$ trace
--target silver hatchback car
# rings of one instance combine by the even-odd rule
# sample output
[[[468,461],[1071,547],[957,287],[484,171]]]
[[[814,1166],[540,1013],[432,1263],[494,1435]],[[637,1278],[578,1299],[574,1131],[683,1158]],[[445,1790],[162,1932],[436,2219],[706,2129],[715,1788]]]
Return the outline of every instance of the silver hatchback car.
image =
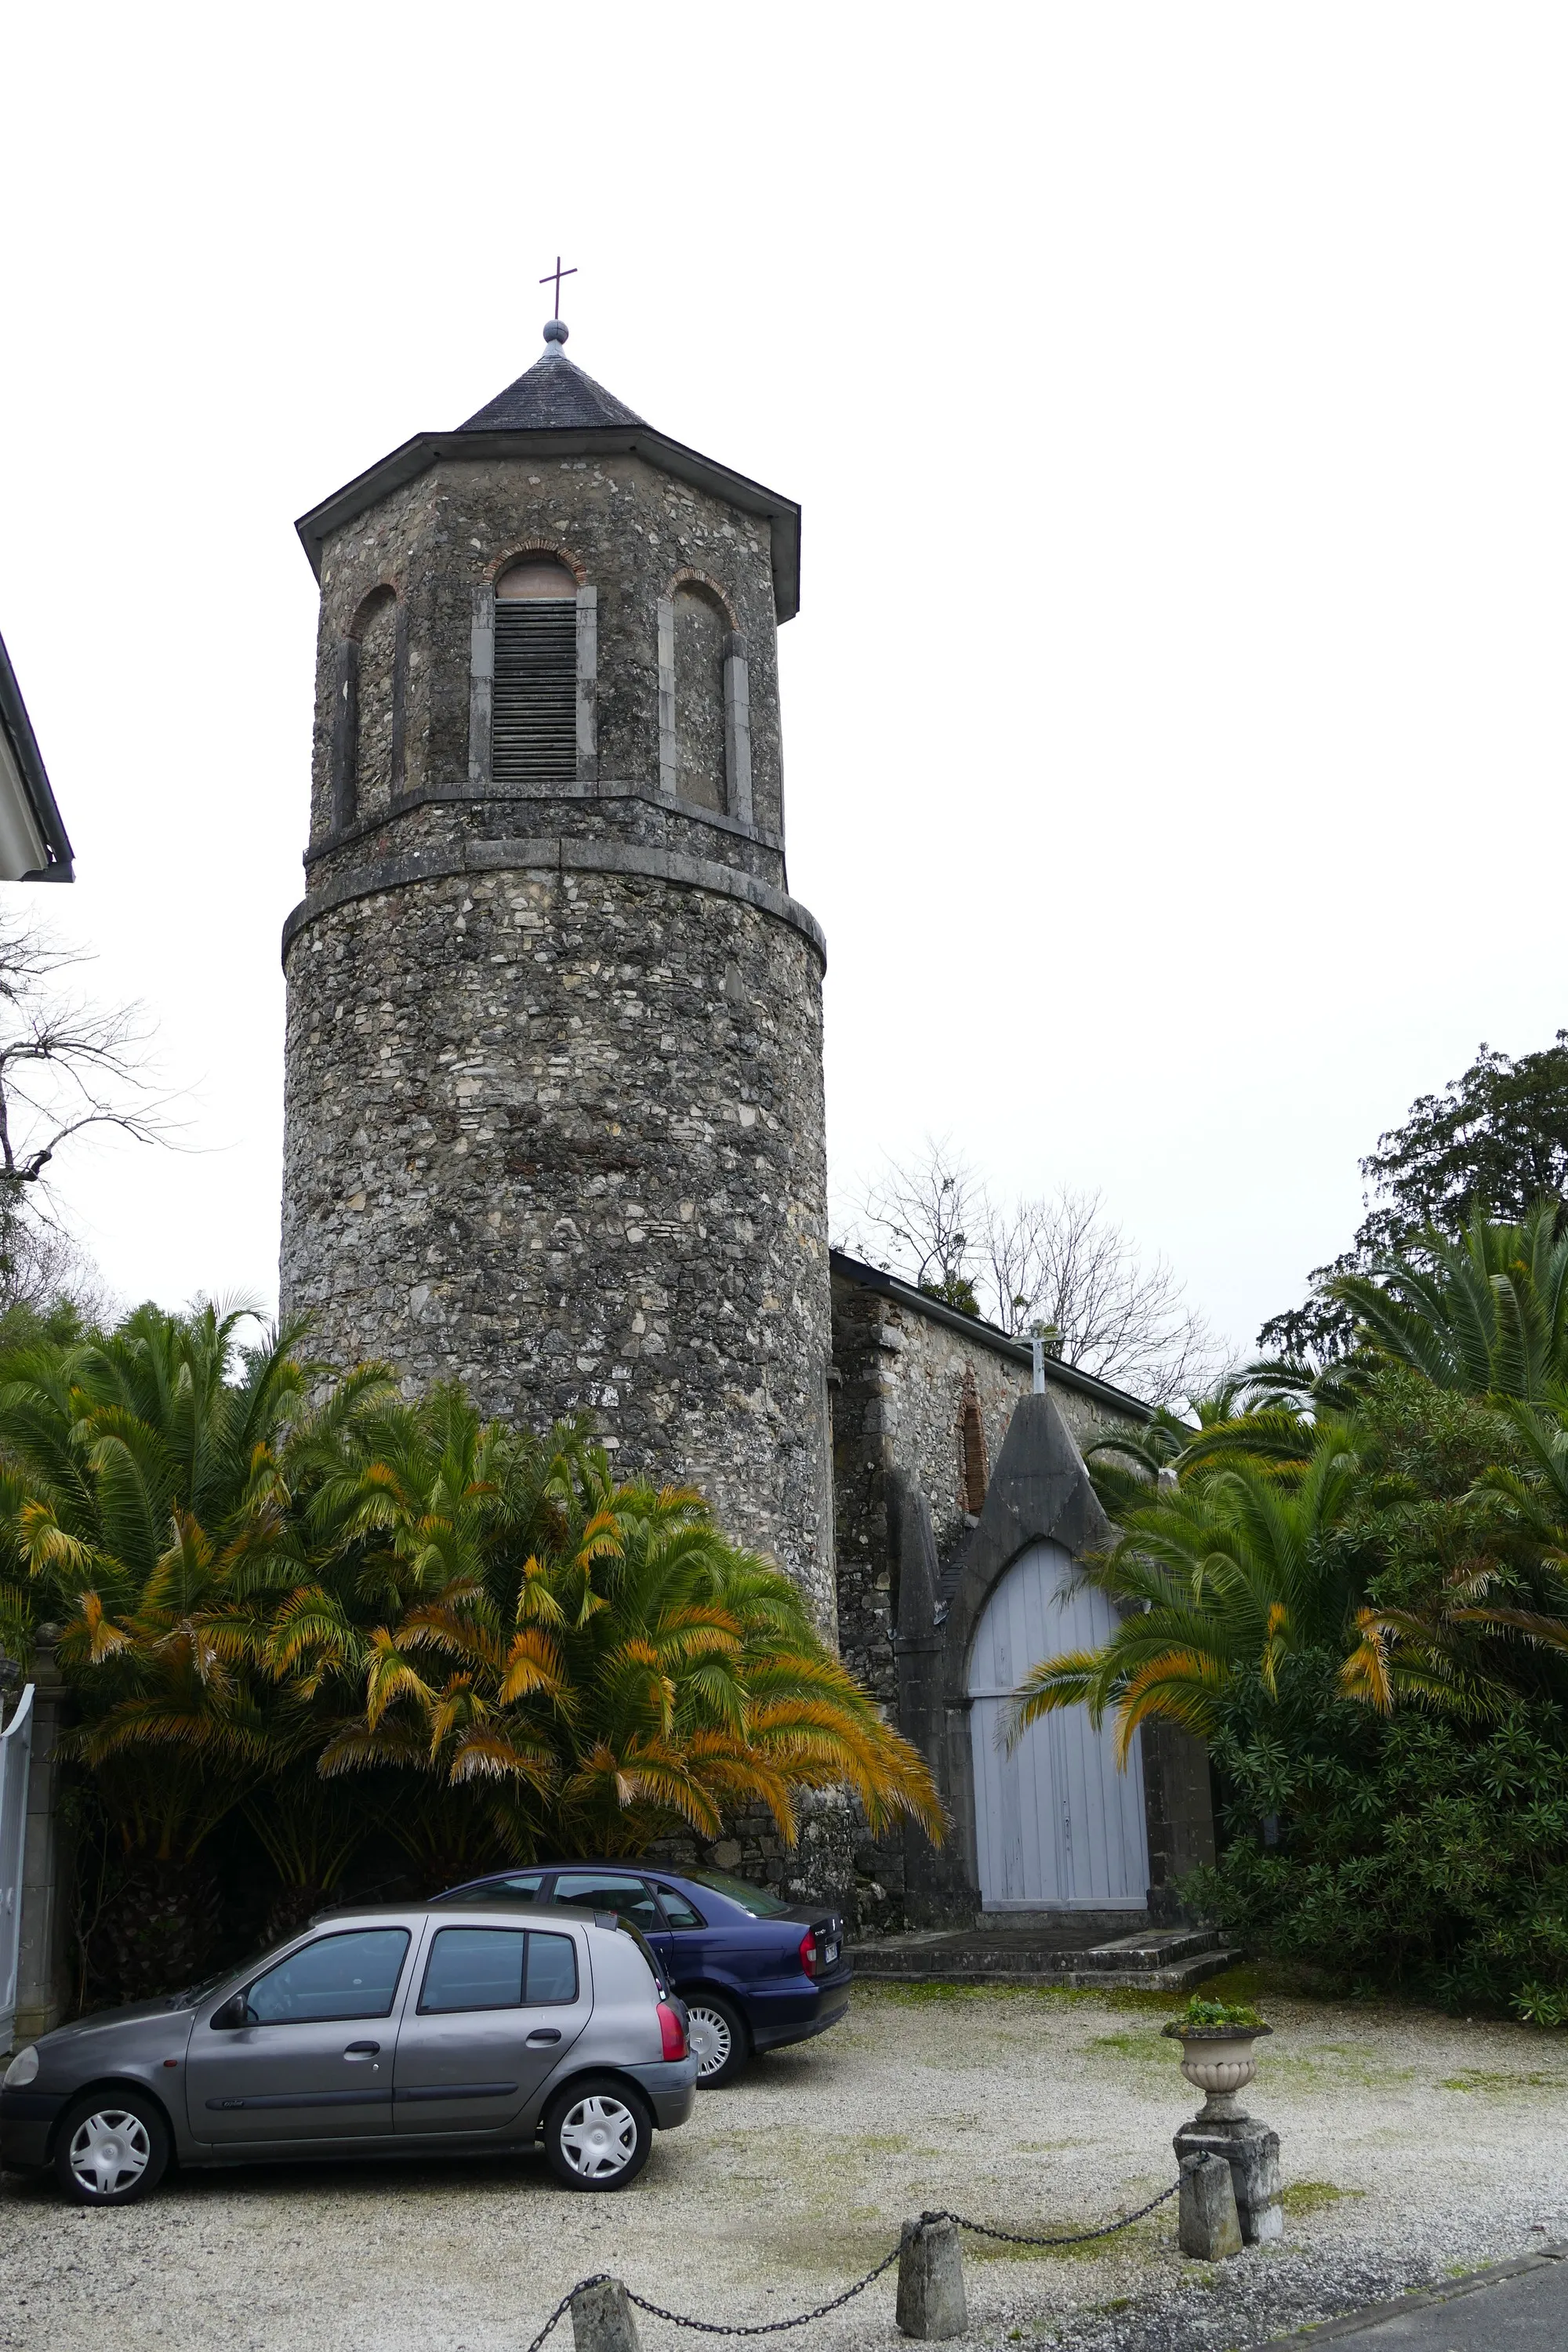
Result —
[[[520,1923],[515,1906],[464,1910],[417,1905],[331,1913],[241,1969],[168,1999],[89,2016],[49,2033],[14,2060],[0,2088],[0,2165],[54,2171],[68,2196],[89,2204],[123,2203],[153,2189],[171,2160],[200,2167],[294,2158],[542,2148],[559,2180],[576,2189],[623,2189],[646,2164],[654,2128],[680,2126],[692,2113],[698,2062],[688,2047],[685,2015],[641,1935],[612,1916],[552,1910],[547,1928]]]

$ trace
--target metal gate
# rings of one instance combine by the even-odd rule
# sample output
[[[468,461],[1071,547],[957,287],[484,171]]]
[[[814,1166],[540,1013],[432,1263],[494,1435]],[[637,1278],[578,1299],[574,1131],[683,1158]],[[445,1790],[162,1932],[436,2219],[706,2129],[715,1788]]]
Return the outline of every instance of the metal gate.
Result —
[[[0,2054],[12,2047],[17,1992],[24,1855],[33,1721],[34,1685],[28,1683],[9,1722],[0,1733]]]
[[[1111,1722],[1094,1731],[1084,1706],[1054,1712],[1036,1723],[1009,1755],[1003,1735],[1006,1701],[1030,1666],[1049,1655],[1100,1647],[1111,1636],[1118,1618],[1106,1594],[1075,1580],[1070,1555],[1057,1543],[1036,1543],[1023,1552],[993,1591],[976,1629],[968,1675],[980,1885],[984,1908],[996,1911],[1061,1908],[1142,1910],[1147,1903],[1148,1861],[1141,1743],[1135,1733],[1125,1769],[1116,1768]]]

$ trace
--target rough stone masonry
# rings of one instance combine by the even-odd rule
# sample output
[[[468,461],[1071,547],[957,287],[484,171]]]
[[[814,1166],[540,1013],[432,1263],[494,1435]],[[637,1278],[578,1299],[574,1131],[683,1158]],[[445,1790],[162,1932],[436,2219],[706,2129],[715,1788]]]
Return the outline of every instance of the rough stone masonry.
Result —
[[[300,523],[322,584],[308,894],[285,928],[288,1008],[282,1291],[285,1312],[311,1311],[318,1346],[338,1361],[384,1356],[416,1392],[439,1378],[462,1379],[483,1411],[535,1424],[589,1409],[626,1471],[695,1481],[732,1533],[772,1553],[799,1580],[826,1631],[834,1629],[820,929],[786,893],[776,662],[776,623],[794,610],[795,508],[653,433],[565,360],[558,346],[459,433],[421,436]],[[528,561],[556,566],[575,610],[576,755],[546,775],[498,782],[489,731],[497,592]]]

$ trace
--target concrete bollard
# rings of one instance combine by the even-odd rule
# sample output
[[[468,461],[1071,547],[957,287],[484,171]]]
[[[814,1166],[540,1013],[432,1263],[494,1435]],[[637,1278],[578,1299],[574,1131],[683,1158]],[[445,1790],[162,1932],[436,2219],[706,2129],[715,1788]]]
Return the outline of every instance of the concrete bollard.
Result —
[[[635,2318],[624,2284],[612,2277],[582,2288],[573,2297],[570,2308],[573,2323],[574,2352],[641,2352]]]
[[[1279,2134],[1266,2127],[1256,2126],[1234,2138],[1229,2157],[1244,2241],[1249,2244],[1281,2240],[1285,2232],[1281,2191]]]
[[[1277,2242],[1285,2234],[1281,2197],[1279,2135],[1258,2119],[1242,2116],[1205,2125],[1190,2122],[1175,2137],[1173,2146],[1179,2161],[1193,2154],[1208,2153],[1222,2157],[1230,2166],[1239,2223],[1246,2244]]]
[[[1202,2152],[1183,2157],[1180,2167],[1179,2215],[1179,2244],[1184,2254],[1215,2263],[1242,2252],[1243,2242],[1230,2165],[1223,2158],[1211,2153]]]
[[[951,2218],[905,2221],[901,2229],[896,2311],[897,2326],[904,2335],[921,2340],[946,2339],[965,2332],[967,2318],[958,2226]]]

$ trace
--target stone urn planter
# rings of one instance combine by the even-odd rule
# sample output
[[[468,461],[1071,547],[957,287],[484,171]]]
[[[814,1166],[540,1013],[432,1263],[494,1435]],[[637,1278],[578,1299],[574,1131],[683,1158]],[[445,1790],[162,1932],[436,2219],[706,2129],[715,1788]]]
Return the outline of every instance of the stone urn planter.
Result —
[[[1257,2074],[1256,2042],[1273,2032],[1268,2025],[1194,2026],[1178,2020],[1164,2029],[1166,2034],[1182,2042],[1181,2072],[1193,2085],[1205,2094],[1205,2103],[1194,2120],[1200,2125],[1236,2119],[1245,2112],[1237,2105],[1237,2095],[1252,2083]]]
[[[1257,2074],[1256,2043],[1272,2031],[1253,2010],[1194,1996],[1185,2011],[1162,2029],[1182,2043],[1182,2074],[1205,2096],[1198,2115],[1176,2134],[1173,2145],[1184,2179],[1180,2240],[1184,2251],[1215,2260],[1231,2248],[1224,2223],[1231,2199],[1216,2191],[1214,2174],[1196,2160],[1222,2157],[1230,2168],[1236,2220],[1245,2243],[1267,2242],[1283,2236],[1279,2136],[1265,2124],[1247,2116],[1237,2098]]]

